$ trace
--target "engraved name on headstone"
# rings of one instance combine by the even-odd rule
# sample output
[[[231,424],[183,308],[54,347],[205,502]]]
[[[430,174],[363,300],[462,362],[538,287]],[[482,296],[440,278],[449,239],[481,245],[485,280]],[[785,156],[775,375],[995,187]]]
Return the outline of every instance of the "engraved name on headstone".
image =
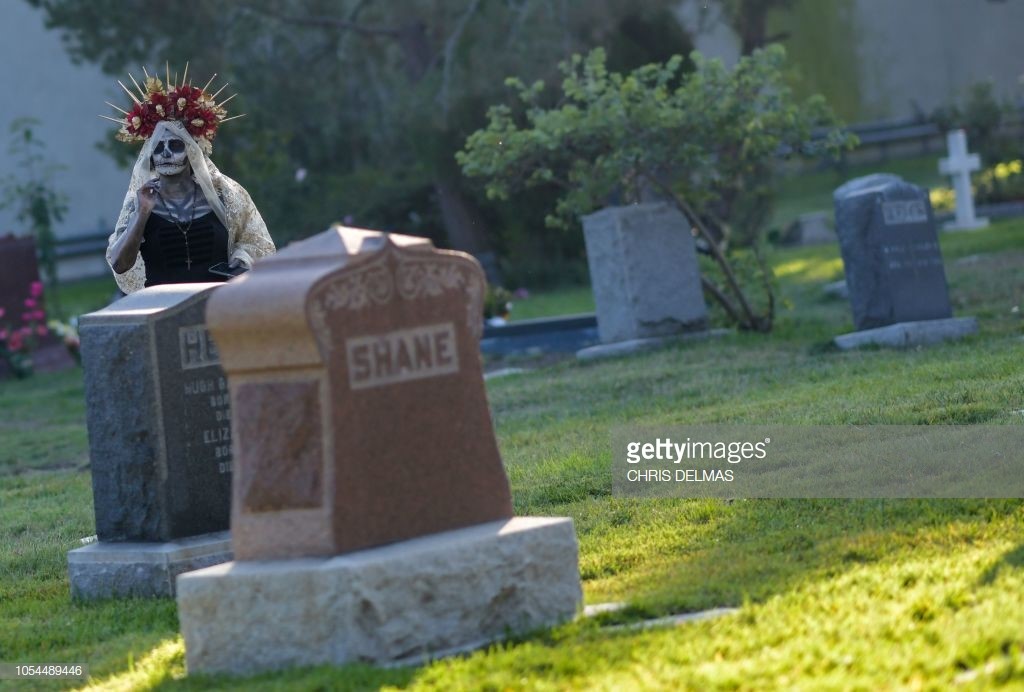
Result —
[[[458,372],[459,366],[455,345],[454,326],[451,322],[396,331],[380,335],[349,338],[345,341],[348,357],[349,381],[352,389],[360,389]]]
[[[511,499],[488,411],[479,350],[485,280],[479,265],[467,255],[436,250],[424,239],[338,227],[287,248],[262,262],[241,282],[225,286],[210,300],[209,323],[231,382],[236,438],[234,445],[236,472],[232,533],[236,560],[249,560],[337,554],[511,517]]]
[[[859,331],[904,322],[943,319],[952,316],[943,264],[934,217],[927,191],[892,176],[878,175],[851,181],[835,191],[836,222],[855,326]]]
[[[569,619],[577,613],[582,599],[575,532],[570,518],[513,517],[509,485],[498,451],[484,385],[479,344],[483,329],[484,274],[469,254],[435,250],[427,239],[336,226],[258,262],[244,278],[222,286],[210,299],[207,321],[229,379],[233,410],[235,475],[231,527],[235,562],[181,575],[178,580],[178,610],[189,672],[243,672],[356,661],[388,661],[460,650]]]
[[[182,284],[148,288],[124,298],[105,309],[83,316],[80,323],[97,533],[100,541],[164,541],[228,529],[230,515],[231,463],[231,411],[227,383],[216,348],[205,327],[205,306],[211,290],[220,284]]]

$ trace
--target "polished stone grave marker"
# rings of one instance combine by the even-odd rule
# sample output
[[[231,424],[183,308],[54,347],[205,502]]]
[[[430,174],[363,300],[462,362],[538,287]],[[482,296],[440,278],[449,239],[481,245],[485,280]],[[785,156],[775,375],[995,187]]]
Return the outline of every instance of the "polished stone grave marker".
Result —
[[[856,333],[837,338],[836,343],[843,348],[869,343],[889,345],[908,345],[946,339],[977,330],[973,318],[953,319],[934,215],[926,190],[888,174],[877,174],[848,182],[834,192],[837,230]],[[911,331],[899,325],[916,323]]]
[[[157,596],[172,595],[176,573],[230,559],[228,540],[231,488],[231,411],[226,379],[215,346],[206,329],[204,312],[211,292],[222,284],[180,284],[151,287],[128,296],[102,310],[81,317],[79,325],[83,363],[95,515],[98,541],[68,554],[73,596],[86,598],[121,595]]]
[[[387,661],[470,646],[572,617],[581,601],[576,542],[571,520],[513,517],[510,493],[494,435],[484,387],[479,346],[485,281],[478,263],[466,254],[435,250],[428,240],[337,226],[257,263],[251,272],[219,290],[211,299],[207,320],[230,381],[235,460],[232,529],[235,562],[183,575],[178,579],[178,605],[190,671],[244,671],[357,660]]]

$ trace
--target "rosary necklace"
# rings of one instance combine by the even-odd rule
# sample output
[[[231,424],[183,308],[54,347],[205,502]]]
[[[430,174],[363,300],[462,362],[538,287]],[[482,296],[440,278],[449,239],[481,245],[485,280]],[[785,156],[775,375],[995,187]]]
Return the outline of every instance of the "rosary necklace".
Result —
[[[157,194],[169,218],[182,234],[185,242],[186,256],[186,266],[189,271],[191,268],[191,260],[188,236],[188,232],[191,228],[194,221],[197,193],[197,182],[193,179],[194,186],[191,201],[191,214],[188,224],[185,228],[177,221],[177,217],[172,213],[166,201],[157,189]]]

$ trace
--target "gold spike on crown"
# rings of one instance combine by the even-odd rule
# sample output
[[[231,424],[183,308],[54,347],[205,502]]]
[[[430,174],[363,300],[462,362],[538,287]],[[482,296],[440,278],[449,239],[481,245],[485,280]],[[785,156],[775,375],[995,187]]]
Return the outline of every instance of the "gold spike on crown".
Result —
[[[132,109],[127,111],[111,103],[106,103],[122,114],[121,118],[102,117],[117,123],[121,126],[116,136],[120,141],[131,142],[144,141],[149,138],[160,121],[180,121],[189,133],[206,151],[210,150],[212,141],[220,124],[242,116],[226,117],[227,112],[223,106],[232,96],[218,104],[215,99],[227,84],[211,95],[207,90],[216,78],[215,73],[202,88],[193,87],[188,81],[188,63],[179,83],[176,76],[172,83],[168,64],[166,68],[166,83],[152,75],[143,66],[144,87],[139,85],[133,76],[128,75],[137,92],[132,91],[122,81],[117,82],[132,100]]]

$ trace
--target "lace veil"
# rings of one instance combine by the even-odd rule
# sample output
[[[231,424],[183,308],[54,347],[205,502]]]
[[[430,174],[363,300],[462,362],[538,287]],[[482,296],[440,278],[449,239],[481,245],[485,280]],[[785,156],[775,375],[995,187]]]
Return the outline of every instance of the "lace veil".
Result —
[[[157,123],[153,134],[145,141],[134,166],[129,185],[115,228],[108,241],[107,262],[113,267],[112,249],[117,238],[126,231],[130,220],[135,211],[138,190],[147,182],[158,177],[151,165],[151,158],[157,142],[168,132],[185,142],[187,156],[196,182],[202,190],[212,210],[228,230],[228,254],[230,259],[241,259],[251,266],[255,259],[274,253],[275,248],[260,214],[246,191],[237,183],[221,173],[181,122],[164,120]],[[122,274],[114,273],[114,278],[123,292],[131,293],[144,287],[146,276],[144,262],[140,253],[137,257],[134,266]]]

